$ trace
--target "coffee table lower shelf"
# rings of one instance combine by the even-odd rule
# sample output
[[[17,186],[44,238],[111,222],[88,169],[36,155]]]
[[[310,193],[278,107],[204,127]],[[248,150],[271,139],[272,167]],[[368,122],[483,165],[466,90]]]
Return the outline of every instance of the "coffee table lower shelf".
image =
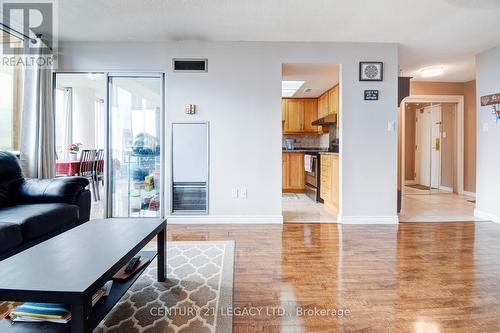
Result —
[[[150,264],[146,265],[125,281],[114,281],[109,295],[105,297],[102,297],[92,309],[90,321],[91,327],[96,327],[112,309],[126,292],[145,270]],[[42,332],[47,333],[67,333],[71,332],[71,327],[70,323],[62,324],[42,322],[38,323],[12,322],[10,319],[0,320],[0,332],[13,333],[38,333]],[[157,253],[156,251],[142,251],[138,253],[142,258],[148,258],[152,260],[156,257]]]

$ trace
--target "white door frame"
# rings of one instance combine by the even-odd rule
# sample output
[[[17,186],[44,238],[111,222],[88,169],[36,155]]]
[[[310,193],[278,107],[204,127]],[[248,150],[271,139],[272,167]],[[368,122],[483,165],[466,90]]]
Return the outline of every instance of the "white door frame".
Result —
[[[457,187],[457,193],[463,195],[464,193],[464,113],[464,96],[458,95],[412,95],[403,99],[401,105],[401,127],[402,130],[401,135],[401,187],[402,195],[405,194],[405,133],[405,127],[406,112],[405,107],[406,103],[457,103],[457,108],[455,120],[456,130],[456,145],[455,150],[456,156],[455,179]]]

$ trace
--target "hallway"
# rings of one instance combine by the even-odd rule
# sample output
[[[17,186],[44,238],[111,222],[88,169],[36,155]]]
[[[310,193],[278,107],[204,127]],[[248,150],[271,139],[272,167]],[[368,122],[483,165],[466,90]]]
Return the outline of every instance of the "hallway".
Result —
[[[474,216],[474,209],[475,205],[473,197],[459,195],[454,193],[422,194],[412,194],[418,191],[413,191],[403,196],[402,203],[402,209],[400,215],[400,222],[431,222],[462,221],[481,221]]]

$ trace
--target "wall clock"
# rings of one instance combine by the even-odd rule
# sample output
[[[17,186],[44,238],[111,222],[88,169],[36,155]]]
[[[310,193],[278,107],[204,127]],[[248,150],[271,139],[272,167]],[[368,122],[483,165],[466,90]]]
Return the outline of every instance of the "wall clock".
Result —
[[[360,62],[359,65],[359,80],[362,81],[383,81],[383,62],[373,62],[369,61],[371,62]]]

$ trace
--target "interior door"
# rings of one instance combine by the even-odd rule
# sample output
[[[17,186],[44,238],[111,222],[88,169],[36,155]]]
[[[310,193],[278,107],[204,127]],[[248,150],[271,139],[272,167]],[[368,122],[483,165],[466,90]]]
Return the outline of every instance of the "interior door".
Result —
[[[441,183],[441,156],[442,144],[441,140],[442,124],[442,116],[441,105],[435,105],[431,107],[430,106],[431,128],[431,191],[435,192],[439,191]]]
[[[430,187],[431,180],[431,176],[430,172],[431,168],[431,135],[430,131],[431,115],[430,109],[424,108],[416,111],[416,155],[415,153],[416,160],[416,179],[418,184],[423,186]]]

